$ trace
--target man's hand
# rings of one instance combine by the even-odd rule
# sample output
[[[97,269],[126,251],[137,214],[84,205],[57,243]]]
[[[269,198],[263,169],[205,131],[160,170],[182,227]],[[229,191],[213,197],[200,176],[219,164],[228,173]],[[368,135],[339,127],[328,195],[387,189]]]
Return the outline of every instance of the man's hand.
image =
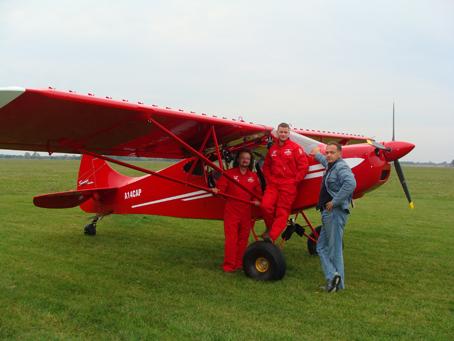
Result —
[[[333,208],[333,203],[334,202],[330,201],[325,205],[326,210],[331,211]]]
[[[221,191],[217,188],[212,188],[211,191],[215,194],[217,194]]]
[[[253,202],[256,207],[259,207],[261,205],[260,201],[256,200],[253,201]]]
[[[311,150],[311,155],[315,155],[320,152],[320,147],[317,146],[315,147]]]

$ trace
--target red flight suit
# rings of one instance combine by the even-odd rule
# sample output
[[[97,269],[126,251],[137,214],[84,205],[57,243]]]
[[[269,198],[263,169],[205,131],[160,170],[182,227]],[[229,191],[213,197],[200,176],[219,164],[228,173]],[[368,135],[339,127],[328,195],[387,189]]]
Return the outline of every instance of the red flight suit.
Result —
[[[298,183],[303,180],[308,170],[308,159],[306,154],[298,144],[288,139],[281,147],[278,140],[274,143],[267,153],[263,167],[263,171],[267,185],[262,201],[262,209],[264,220],[268,230],[270,238],[274,241],[278,238],[287,225],[288,217],[291,211],[292,205],[296,197]]]
[[[252,217],[252,204],[248,204],[231,198],[227,198],[224,211],[224,222],[225,244],[223,270],[229,272],[242,268],[243,256],[248,243],[249,234],[253,224]],[[243,175],[238,167],[225,171],[228,175],[257,195],[261,195],[261,189],[259,180],[256,174],[249,170]],[[252,195],[222,176],[217,182],[217,187],[221,192],[246,200],[251,201],[254,199]]]

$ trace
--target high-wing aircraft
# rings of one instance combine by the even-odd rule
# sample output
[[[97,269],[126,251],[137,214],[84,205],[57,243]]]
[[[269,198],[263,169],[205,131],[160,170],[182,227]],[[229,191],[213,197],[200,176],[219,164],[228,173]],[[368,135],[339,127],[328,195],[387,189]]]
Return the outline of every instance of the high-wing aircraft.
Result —
[[[82,155],[76,190],[35,196],[34,205],[45,208],[68,208],[78,206],[87,213],[95,213],[95,218],[84,230],[86,234],[95,235],[98,219],[111,214],[145,214],[202,219],[222,219],[226,193],[213,194],[212,189],[220,175],[242,187],[224,172],[231,167],[237,150],[249,148],[255,156],[255,168],[265,188],[266,183],[261,173],[261,165],[273,138],[273,128],[239,119],[230,119],[152,105],[96,97],[92,94],[84,95],[52,89],[27,89],[15,87],[0,89],[0,149],[40,151],[50,153],[76,153]],[[414,148],[413,143],[393,141],[379,142],[364,136],[293,128],[290,137],[308,153],[317,145],[324,153],[326,141],[336,141],[343,145],[343,157],[354,173],[357,183],[354,198],[358,198],[385,183],[389,178],[393,161],[408,202],[413,206],[403,173],[398,160]],[[294,232],[307,238],[309,252],[314,255],[318,232],[303,211],[316,205],[325,168],[310,156],[309,172],[299,186],[298,195],[293,206],[295,217],[291,219],[279,245],[259,241],[254,229],[253,234],[256,241],[248,247],[244,261],[244,269],[247,275],[258,280],[280,280],[285,274],[285,261],[281,248]],[[147,157],[180,160],[165,169],[154,171],[116,159],[111,156]],[[145,173],[140,177],[130,177],[119,173],[110,167],[109,162]],[[261,219],[261,211],[255,208],[254,220]],[[298,215],[304,220],[303,226],[295,222]]]

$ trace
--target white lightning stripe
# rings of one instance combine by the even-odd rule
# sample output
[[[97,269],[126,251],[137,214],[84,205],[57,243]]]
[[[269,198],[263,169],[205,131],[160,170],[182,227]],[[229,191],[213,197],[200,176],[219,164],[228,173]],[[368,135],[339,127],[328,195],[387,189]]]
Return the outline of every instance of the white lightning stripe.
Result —
[[[343,160],[349,165],[349,167],[352,169],[364,161],[364,159],[362,158],[348,158],[346,159]],[[324,173],[324,170],[322,171],[311,173],[306,175],[304,179],[309,179],[313,178],[322,177]],[[324,168],[320,163],[320,167],[312,169],[313,170],[320,169],[324,169]],[[310,171],[313,166],[312,165],[309,169]]]
[[[306,175],[304,179],[309,179],[313,178],[322,177],[324,173],[324,171],[319,171],[321,172],[317,172],[311,173]]]
[[[200,195],[195,197],[185,198],[187,199],[182,199],[182,201],[188,201],[200,199],[213,196],[212,194],[208,193],[209,194]]]
[[[187,193],[180,195],[169,197],[153,201],[143,203],[134,205],[130,207],[135,208],[160,203],[173,200],[184,198],[196,195],[207,193],[206,191],[201,190],[199,191],[198,191]]]
[[[319,164],[314,165],[310,166],[308,170],[309,172],[318,170],[323,169],[324,169],[323,165]]]
[[[365,160],[362,158],[348,158],[346,159],[343,160],[349,165],[349,167],[352,169],[363,162]]]

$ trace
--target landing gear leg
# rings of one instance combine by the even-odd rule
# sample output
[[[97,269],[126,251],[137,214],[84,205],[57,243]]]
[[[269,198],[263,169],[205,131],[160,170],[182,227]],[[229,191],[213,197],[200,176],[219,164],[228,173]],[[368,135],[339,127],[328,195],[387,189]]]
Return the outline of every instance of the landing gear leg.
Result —
[[[100,217],[98,216],[97,216],[93,218],[92,222],[84,227],[84,234],[92,236],[96,235],[96,225]]]

